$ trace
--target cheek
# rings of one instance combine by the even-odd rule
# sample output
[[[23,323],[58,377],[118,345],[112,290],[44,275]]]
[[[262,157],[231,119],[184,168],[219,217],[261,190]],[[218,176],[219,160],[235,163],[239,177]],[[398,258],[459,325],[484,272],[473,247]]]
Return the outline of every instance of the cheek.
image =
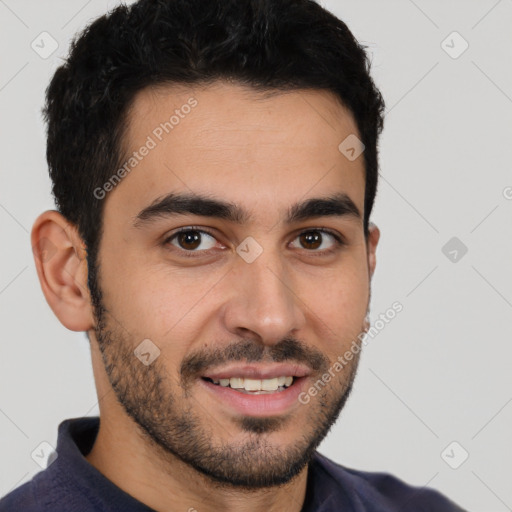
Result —
[[[366,314],[368,299],[368,292],[362,283],[351,284],[341,280],[328,282],[322,291],[314,296],[308,298],[307,304],[311,304],[311,308],[319,318],[323,320],[335,333],[343,333],[360,328],[363,320]]]
[[[310,291],[304,295],[304,300],[311,312],[311,321],[318,325],[323,324],[322,339],[331,339],[333,344],[342,346],[359,335],[362,329],[363,322],[367,312],[369,297],[369,282],[366,261],[359,259],[352,264],[348,264],[324,276],[316,281],[316,285],[312,286],[313,281],[307,277],[303,279],[301,289]]]
[[[135,264],[130,264],[127,256],[121,264],[102,262],[101,273],[101,287],[105,306],[116,320],[132,338],[139,337],[161,339],[161,335],[172,327],[174,316],[180,313],[180,306],[184,308],[186,306],[180,298],[180,287],[173,285],[171,279],[165,276],[165,272],[149,271],[143,265]]]
[[[127,280],[121,283],[116,290],[118,313],[127,323],[132,330],[153,339],[158,346],[174,352],[187,347],[189,340],[197,339],[197,334],[214,310],[211,298],[212,292],[220,276],[214,272],[206,273],[199,270],[195,271],[170,269],[168,265],[159,265],[150,269],[134,269]]]

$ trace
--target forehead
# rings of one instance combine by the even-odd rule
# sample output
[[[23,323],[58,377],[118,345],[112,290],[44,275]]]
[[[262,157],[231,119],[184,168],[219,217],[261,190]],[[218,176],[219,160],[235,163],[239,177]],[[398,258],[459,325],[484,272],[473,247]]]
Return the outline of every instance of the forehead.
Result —
[[[359,137],[357,126],[352,115],[331,92],[316,90],[300,90],[274,93],[260,92],[248,87],[224,82],[217,82],[208,86],[163,86],[145,89],[136,96],[128,113],[124,145],[124,163],[131,162],[127,175],[109,196],[109,202],[133,217],[138,209],[171,192],[185,192],[221,197],[234,203],[244,203],[246,211],[257,207],[269,216],[279,203],[293,204],[299,199],[342,192],[347,193],[362,212],[364,199],[364,156],[350,161],[338,147],[348,137]],[[138,152],[136,163],[133,155]]]
[[[359,133],[352,114],[332,92],[323,90],[257,90],[249,86],[223,81],[218,81],[206,86],[164,85],[149,87],[141,91],[135,96],[128,113],[126,143],[132,143],[141,136],[170,121],[172,132],[181,132],[180,143],[197,146],[214,142],[215,148],[228,136],[227,142],[243,141],[247,145],[246,134],[258,131],[260,136],[267,135],[266,139],[257,141],[274,145],[283,144],[287,146],[305,144],[309,146],[333,144],[333,140],[324,138],[328,131],[335,139],[346,131],[355,134]],[[179,128],[185,118],[188,129]]]

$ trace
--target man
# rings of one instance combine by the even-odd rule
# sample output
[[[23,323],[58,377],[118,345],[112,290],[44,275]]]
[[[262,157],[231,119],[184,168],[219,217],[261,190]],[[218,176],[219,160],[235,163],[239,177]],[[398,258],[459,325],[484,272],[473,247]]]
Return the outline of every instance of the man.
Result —
[[[36,221],[31,232],[37,271],[46,300],[64,327],[88,333],[101,418],[72,418],[60,423],[57,452],[43,471],[0,501],[0,511],[289,511],[461,511],[459,507],[434,490],[413,487],[388,474],[357,471],[342,466],[315,452],[349,397],[365,332],[379,229],[369,221],[377,186],[377,140],[382,128],[383,101],[371,78],[366,54],[343,23],[311,0],[142,0],[129,7],[121,6],[95,21],[73,43],[69,58],[56,72],[47,91],[48,160],[58,211],[46,211]],[[339,355],[352,353],[342,364]]]

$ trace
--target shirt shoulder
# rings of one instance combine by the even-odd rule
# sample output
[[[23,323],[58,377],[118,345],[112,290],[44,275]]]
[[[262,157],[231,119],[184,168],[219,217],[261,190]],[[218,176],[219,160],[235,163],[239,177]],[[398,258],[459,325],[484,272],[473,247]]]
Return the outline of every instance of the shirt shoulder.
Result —
[[[71,474],[65,476],[59,471],[55,471],[51,466],[34,475],[31,480],[21,485],[0,499],[0,512],[89,512],[103,510],[107,510],[95,496],[75,483]]]
[[[436,490],[426,487],[413,486],[388,473],[382,472],[370,472],[348,468],[337,463],[317,452],[315,458],[315,471],[322,473],[323,479],[329,480],[331,485],[343,489],[344,496],[354,505],[354,511],[383,512],[395,512],[409,510],[417,512],[467,512],[448,498]],[[326,512],[331,509],[327,508]]]
[[[0,499],[0,512],[95,512],[99,511],[110,512],[152,512],[151,508],[140,502],[109,480],[86,460],[86,456],[89,452],[96,437],[99,427],[99,417],[68,418],[59,424],[56,453],[48,461],[47,467],[33,476],[31,480],[21,485]]]
[[[34,487],[37,475],[29,481],[16,488],[0,499],[0,512],[13,512],[17,511],[32,512],[42,512],[34,492]]]

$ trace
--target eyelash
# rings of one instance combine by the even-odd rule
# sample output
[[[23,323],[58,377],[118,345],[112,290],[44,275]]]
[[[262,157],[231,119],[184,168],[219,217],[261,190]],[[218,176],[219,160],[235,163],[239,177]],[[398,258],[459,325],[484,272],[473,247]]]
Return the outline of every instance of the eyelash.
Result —
[[[316,257],[326,256],[336,252],[342,247],[346,246],[346,242],[343,236],[327,228],[309,228],[297,234],[296,238],[297,238],[306,233],[316,232],[325,233],[332,236],[335,241],[334,247],[330,249],[319,251],[303,249],[306,251],[311,253],[309,254]],[[206,229],[194,226],[188,226],[179,229],[164,240],[163,245],[166,246],[176,237],[181,233],[194,232],[204,233],[216,239],[215,234]],[[177,250],[183,253],[184,256],[191,258],[198,257],[196,253],[207,253],[211,250],[193,251],[187,251],[183,249],[175,248]]]

